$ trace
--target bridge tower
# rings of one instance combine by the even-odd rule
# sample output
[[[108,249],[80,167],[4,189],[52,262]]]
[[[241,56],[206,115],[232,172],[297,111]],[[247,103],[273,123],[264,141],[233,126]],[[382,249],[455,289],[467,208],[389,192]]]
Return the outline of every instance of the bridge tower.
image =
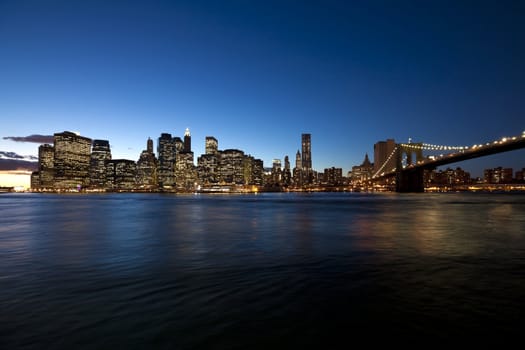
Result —
[[[407,144],[398,144],[396,154],[396,192],[424,192],[424,172],[423,168],[413,168],[415,169],[408,168],[408,166],[412,165],[413,155],[415,154],[416,158],[416,162],[420,161],[424,159],[422,151],[423,147],[422,143],[409,143]],[[407,161],[407,168],[403,168],[403,157],[406,156]]]

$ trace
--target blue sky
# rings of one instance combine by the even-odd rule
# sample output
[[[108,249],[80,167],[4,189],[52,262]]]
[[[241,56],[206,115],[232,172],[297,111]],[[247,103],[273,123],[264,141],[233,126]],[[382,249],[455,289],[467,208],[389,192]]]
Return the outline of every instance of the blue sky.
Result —
[[[521,134],[525,129],[525,3],[518,1],[218,1],[0,1],[0,150],[37,155],[38,144],[15,142],[3,137],[54,133],[70,129],[93,139],[109,139],[114,158],[137,159],[149,136],[155,140],[164,132],[183,137],[185,127],[190,127],[195,158],[204,152],[204,136],[211,135],[219,139],[219,149],[237,148],[264,160],[269,167],[273,158],[290,157],[293,167],[296,152],[300,147],[301,133],[312,133],[312,165],[318,170],[333,166],[342,167],[345,172],[362,161],[366,152],[373,158],[373,143],[390,138],[403,142],[409,140],[448,145],[470,145]],[[525,150],[456,164],[479,176],[485,167],[506,166],[520,169],[525,167]]]

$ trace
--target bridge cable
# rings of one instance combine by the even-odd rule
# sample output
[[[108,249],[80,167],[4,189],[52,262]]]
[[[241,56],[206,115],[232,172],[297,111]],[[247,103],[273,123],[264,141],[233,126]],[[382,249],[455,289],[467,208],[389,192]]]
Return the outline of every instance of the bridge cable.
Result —
[[[394,155],[396,152],[398,148],[398,146],[396,146],[389,156],[387,158],[380,168],[378,170],[372,177],[373,178],[377,177],[379,173],[383,170],[386,165]]]

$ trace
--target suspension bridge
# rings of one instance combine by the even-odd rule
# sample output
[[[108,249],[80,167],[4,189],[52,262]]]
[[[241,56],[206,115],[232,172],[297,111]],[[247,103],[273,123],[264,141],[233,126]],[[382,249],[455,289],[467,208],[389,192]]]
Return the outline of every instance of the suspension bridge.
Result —
[[[424,171],[433,169],[448,164],[510,151],[525,148],[525,130],[520,136],[508,137],[482,144],[476,144],[472,146],[451,146],[435,145],[424,143],[412,143],[412,142],[396,144],[395,148],[373,175],[371,181],[376,182],[383,181],[388,179],[395,178],[396,192],[424,192]],[[423,150],[436,151],[452,151],[449,153],[436,156],[423,156]]]

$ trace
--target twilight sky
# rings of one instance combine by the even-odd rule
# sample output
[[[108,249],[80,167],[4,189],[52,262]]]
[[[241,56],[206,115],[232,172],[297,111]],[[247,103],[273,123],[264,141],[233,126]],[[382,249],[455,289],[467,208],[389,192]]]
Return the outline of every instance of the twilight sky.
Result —
[[[204,152],[204,136],[211,135],[219,139],[219,149],[236,148],[263,160],[270,167],[272,159],[289,155],[293,168],[302,133],[311,133],[313,167],[320,171],[330,166],[342,167],[344,172],[361,163],[367,151],[373,160],[373,143],[390,138],[403,143],[408,140],[447,145],[470,145],[521,134],[525,129],[525,2],[521,1],[256,1],[148,1],[0,0],[0,150],[37,155],[38,144],[3,139],[10,136],[49,135],[66,130],[79,132],[85,137],[110,140],[113,157],[137,160],[149,136],[156,141],[163,131],[182,137],[186,127],[190,127],[195,158]],[[525,150],[454,164],[480,176],[484,167],[525,168]]]

